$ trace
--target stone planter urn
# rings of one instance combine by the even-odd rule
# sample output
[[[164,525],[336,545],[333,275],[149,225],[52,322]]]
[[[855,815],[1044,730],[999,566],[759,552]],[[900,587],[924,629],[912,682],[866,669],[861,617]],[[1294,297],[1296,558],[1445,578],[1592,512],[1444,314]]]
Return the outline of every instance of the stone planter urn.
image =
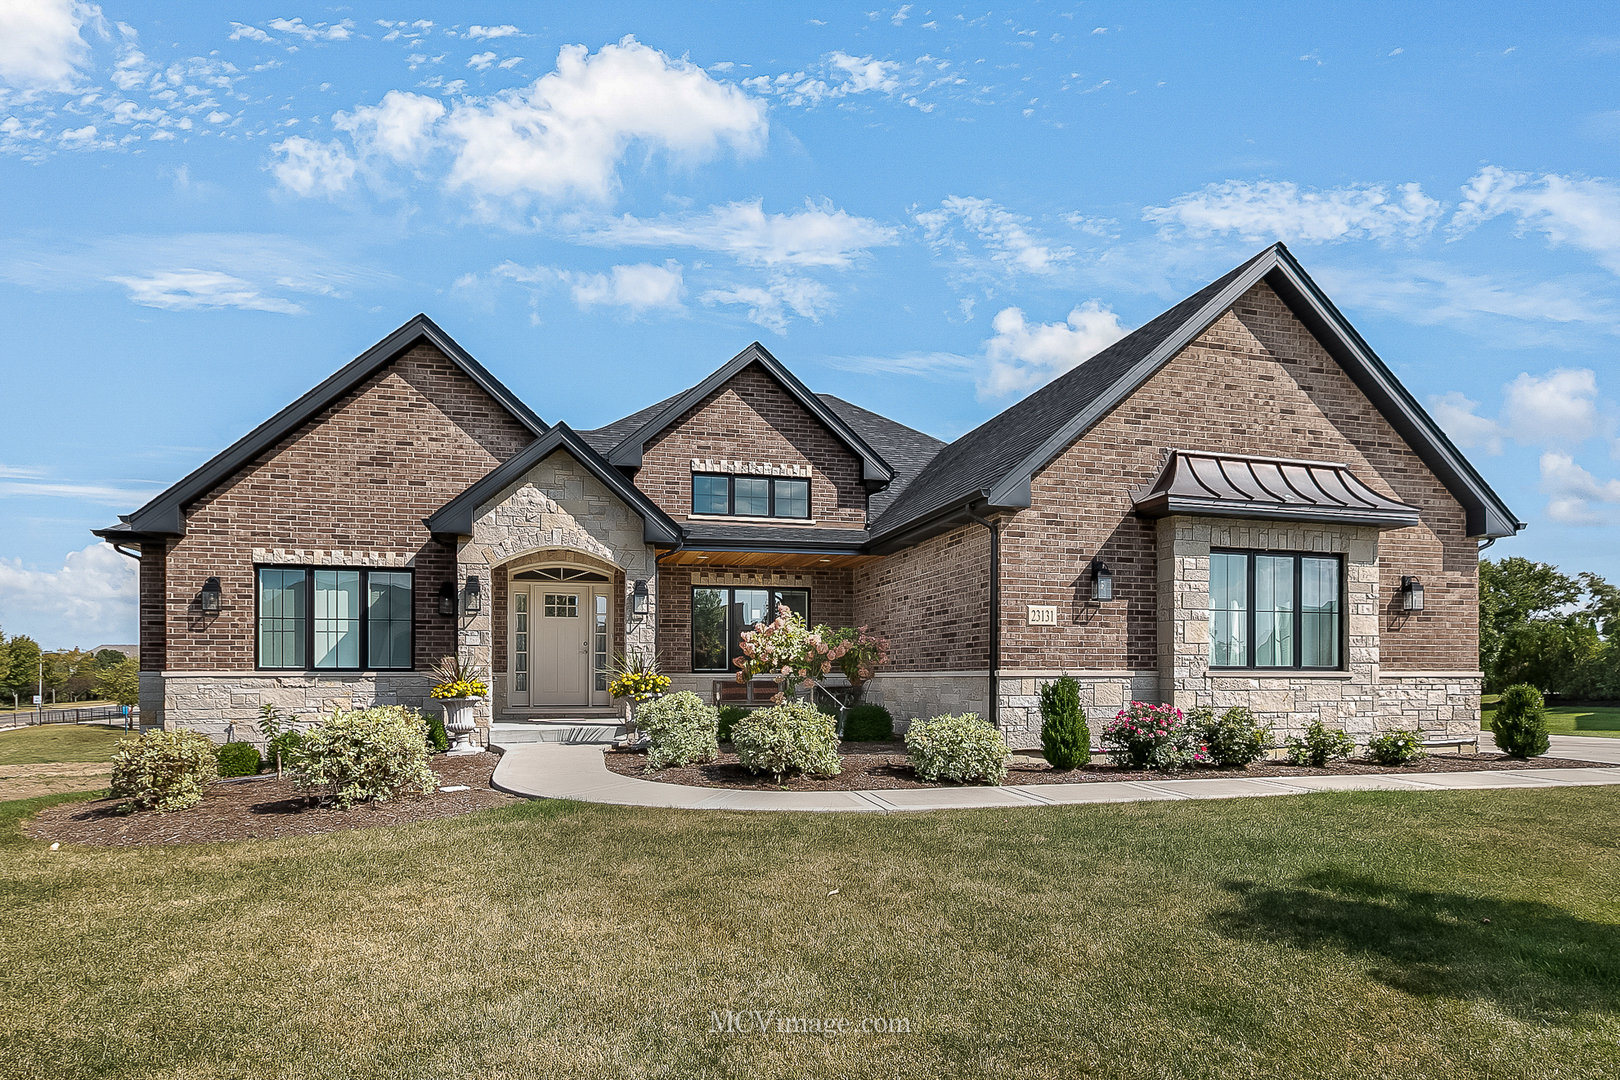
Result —
[[[472,736],[476,729],[476,708],[479,698],[474,697],[440,698],[444,713],[444,726],[453,743],[447,754],[455,756],[481,753],[482,749],[473,743]]]

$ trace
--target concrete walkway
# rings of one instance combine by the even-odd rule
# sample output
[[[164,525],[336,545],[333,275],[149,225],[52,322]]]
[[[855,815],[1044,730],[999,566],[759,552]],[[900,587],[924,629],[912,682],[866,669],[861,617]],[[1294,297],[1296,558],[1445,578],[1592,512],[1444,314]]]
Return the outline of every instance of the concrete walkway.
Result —
[[[860,791],[794,792],[702,788],[643,780],[613,773],[604,765],[603,746],[537,743],[507,747],[492,777],[494,787],[524,797],[569,799],[618,805],[695,809],[881,812],[1229,798],[1344,790],[1436,791],[1496,788],[1543,789],[1583,785],[1620,784],[1620,739],[1553,736],[1552,756],[1594,761],[1593,768],[1462,772],[1413,775],[1346,775],[1267,779],[1225,778]]]

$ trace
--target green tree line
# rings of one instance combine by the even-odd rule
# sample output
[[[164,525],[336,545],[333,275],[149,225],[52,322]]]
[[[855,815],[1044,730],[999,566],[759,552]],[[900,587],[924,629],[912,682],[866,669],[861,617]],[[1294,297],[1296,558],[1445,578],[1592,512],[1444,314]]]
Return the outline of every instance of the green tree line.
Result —
[[[45,651],[29,636],[19,635],[9,638],[0,631],[0,703],[9,706],[14,699],[27,704],[40,689],[42,677],[45,701],[68,702],[91,700],[111,700],[121,704],[138,704],[138,661],[114,649],[103,649],[95,653],[75,648]]]
[[[1480,562],[1480,661],[1487,693],[1526,682],[1548,693],[1575,699],[1620,700],[1620,588],[1591,573],[1565,575],[1555,566],[1518,557]]]

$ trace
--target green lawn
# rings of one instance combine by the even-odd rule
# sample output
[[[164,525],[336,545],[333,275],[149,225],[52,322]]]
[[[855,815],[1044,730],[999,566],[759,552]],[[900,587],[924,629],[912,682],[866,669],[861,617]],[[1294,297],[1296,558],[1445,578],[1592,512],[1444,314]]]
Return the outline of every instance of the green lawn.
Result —
[[[1433,1078],[1600,1077],[1620,1074],[1620,789],[1591,787],[1528,792],[1358,793],[1222,801],[894,815],[693,813],[540,802],[405,828],[184,848],[50,850],[16,835],[14,821],[48,800],[0,805],[0,994],[0,1075],[70,1077],[826,1077]],[[711,1033],[715,1009],[794,1017],[907,1018],[910,1034]]]
[[[1551,734],[1620,737],[1620,707],[1561,705],[1546,708],[1548,729]],[[1484,695],[1482,699],[1482,730],[1490,730],[1498,700],[1498,695]]]
[[[0,765],[60,763],[109,762],[119,739],[134,737],[119,726],[59,724],[12,729],[0,728]]]

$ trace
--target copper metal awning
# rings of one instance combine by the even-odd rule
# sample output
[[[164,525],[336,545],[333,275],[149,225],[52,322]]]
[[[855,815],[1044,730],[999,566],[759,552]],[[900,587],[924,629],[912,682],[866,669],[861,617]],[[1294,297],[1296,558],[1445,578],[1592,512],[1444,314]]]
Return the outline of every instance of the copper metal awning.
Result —
[[[1367,525],[1390,530],[1418,525],[1419,510],[1380,495],[1354,475],[1346,464],[1234,455],[1222,455],[1173,450],[1156,480],[1144,490],[1133,492],[1136,512],[1149,518],[1184,514]]]

